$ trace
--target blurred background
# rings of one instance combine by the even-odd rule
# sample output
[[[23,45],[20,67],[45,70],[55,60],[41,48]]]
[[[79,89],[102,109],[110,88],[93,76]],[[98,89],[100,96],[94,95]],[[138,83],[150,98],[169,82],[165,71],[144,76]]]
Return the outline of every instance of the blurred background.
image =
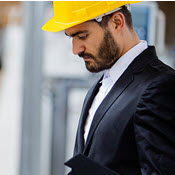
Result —
[[[63,32],[55,33],[45,32],[41,30],[42,25],[50,19],[53,15],[52,2],[45,2],[0,1],[0,156],[0,174],[7,175],[61,175],[66,174],[69,170],[64,167],[63,163],[72,156],[76,130],[83,100],[88,89],[101,74],[92,74],[87,71],[82,60],[72,54],[71,41]],[[143,2],[132,6],[131,11],[133,15],[134,26],[140,38],[147,40],[149,45],[155,45],[159,58],[171,67],[175,67],[175,2],[159,1],[155,2]]]

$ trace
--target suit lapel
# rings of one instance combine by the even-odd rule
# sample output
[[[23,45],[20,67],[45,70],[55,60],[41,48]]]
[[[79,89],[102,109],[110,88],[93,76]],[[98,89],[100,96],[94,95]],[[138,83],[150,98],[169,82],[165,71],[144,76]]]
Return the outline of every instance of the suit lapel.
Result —
[[[131,69],[128,69],[115,84],[108,95],[106,97],[101,104],[95,114],[90,130],[85,147],[83,152],[84,154],[86,150],[95,131],[95,130],[105,114],[111,106],[122,93],[128,86],[133,80],[133,75]]]
[[[98,91],[101,84],[99,83],[102,79],[102,76],[89,91],[84,102],[84,103],[80,117],[80,120],[78,130],[78,134],[77,132],[78,136],[78,152],[81,153],[83,152],[84,146],[84,126],[86,119],[87,118],[89,109],[92,103],[94,98]]]

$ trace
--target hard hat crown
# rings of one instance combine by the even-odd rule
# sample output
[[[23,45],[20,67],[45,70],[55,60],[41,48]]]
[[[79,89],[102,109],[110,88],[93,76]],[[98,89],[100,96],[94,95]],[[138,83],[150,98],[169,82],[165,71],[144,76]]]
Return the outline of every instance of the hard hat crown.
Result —
[[[74,26],[94,18],[110,11],[127,4],[136,3],[140,1],[55,1],[53,2],[54,12],[54,17],[47,22],[43,27],[42,29],[48,31],[53,32],[57,32]]]

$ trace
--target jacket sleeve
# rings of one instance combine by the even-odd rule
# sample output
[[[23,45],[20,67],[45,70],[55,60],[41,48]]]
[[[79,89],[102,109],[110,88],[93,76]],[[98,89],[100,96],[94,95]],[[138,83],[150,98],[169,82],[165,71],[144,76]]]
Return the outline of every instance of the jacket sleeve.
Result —
[[[135,136],[140,164],[142,175],[175,175],[175,76],[165,76],[153,81],[145,90],[137,107],[136,112],[134,119]]]

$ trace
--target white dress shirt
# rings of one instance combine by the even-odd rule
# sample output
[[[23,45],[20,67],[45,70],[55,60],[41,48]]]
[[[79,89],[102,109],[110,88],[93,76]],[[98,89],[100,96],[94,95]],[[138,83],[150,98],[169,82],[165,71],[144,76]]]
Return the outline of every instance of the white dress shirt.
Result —
[[[120,77],[131,63],[139,54],[145,50],[148,46],[146,41],[139,41],[141,42],[132,48],[121,57],[120,58],[110,69],[105,70],[104,76],[103,78],[101,88],[100,86],[99,91],[95,97],[91,106],[89,110],[88,116],[84,127],[84,140],[85,144],[89,133],[89,132],[91,124],[92,124],[93,118],[98,108],[103,100],[109,92],[113,86]]]

